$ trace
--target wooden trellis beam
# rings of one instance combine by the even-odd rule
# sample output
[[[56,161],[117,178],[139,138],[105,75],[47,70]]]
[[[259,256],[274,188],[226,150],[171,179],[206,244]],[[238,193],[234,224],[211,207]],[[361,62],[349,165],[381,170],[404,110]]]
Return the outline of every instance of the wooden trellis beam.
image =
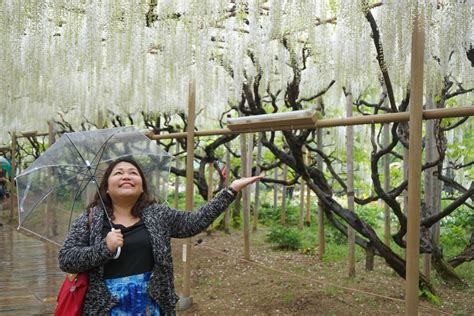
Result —
[[[260,126],[252,130],[244,130],[245,133],[299,129],[313,129],[335,127],[355,125],[361,125],[375,123],[379,123],[402,122],[409,121],[410,112],[399,112],[397,113],[392,113],[362,116],[343,118],[318,120],[313,124],[307,124],[283,126],[274,127],[270,121],[266,126]],[[423,120],[471,116],[474,116],[474,106],[466,106],[453,108],[425,110],[422,112]],[[194,131],[194,137],[201,137],[232,134],[239,134],[243,131],[233,131],[227,127],[223,129],[214,130]],[[186,132],[181,132],[177,133],[173,133],[148,136],[153,140],[170,139],[180,139],[188,137]]]

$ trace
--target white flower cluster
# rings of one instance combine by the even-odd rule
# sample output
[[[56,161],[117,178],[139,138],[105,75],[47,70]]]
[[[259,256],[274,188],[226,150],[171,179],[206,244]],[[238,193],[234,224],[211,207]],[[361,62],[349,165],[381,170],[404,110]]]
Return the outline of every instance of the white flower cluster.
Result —
[[[0,84],[0,143],[8,142],[8,131],[47,130],[46,121],[55,118],[59,110],[66,111],[71,124],[76,125],[85,118],[95,122],[99,109],[136,115],[141,111],[186,112],[190,81],[196,81],[197,108],[205,113],[205,118],[214,118],[241,98],[243,85],[253,83],[257,72],[261,74],[259,92],[263,97],[269,91],[276,95],[279,90],[284,91],[294,75],[292,64],[302,68],[302,50],[307,49],[306,67],[301,73],[300,97],[309,97],[326,87],[334,79],[336,84],[324,98],[330,109],[340,107],[341,87],[349,88],[355,97],[371,88],[380,88],[380,71],[368,21],[364,15],[369,7],[378,24],[384,53],[385,67],[389,73],[398,100],[403,97],[409,84],[412,19],[415,12],[422,12],[426,33],[425,79],[427,92],[433,94],[438,92],[444,76],[451,75],[463,82],[473,83],[473,72],[465,53],[473,39],[473,10],[468,1],[445,0],[441,1],[385,0],[379,5],[372,1],[347,0],[236,0],[157,0],[154,7],[151,1],[125,0],[70,1],[54,0],[30,1],[6,0],[0,2],[1,69]],[[282,102],[285,93],[279,93],[278,102]]]

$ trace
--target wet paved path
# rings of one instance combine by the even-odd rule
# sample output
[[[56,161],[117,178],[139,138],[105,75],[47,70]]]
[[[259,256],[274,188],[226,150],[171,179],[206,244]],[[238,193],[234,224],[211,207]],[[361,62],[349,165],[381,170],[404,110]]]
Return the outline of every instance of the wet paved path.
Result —
[[[57,257],[58,247],[27,236],[17,231],[14,226],[4,224],[0,229],[0,315],[52,315],[54,311],[57,292],[65,276],[65,274],[59,270],[58,266]]]

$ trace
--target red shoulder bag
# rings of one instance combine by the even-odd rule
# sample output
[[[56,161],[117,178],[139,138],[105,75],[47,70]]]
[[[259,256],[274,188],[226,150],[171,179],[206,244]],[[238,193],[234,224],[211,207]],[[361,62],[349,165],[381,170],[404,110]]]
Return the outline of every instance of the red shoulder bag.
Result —
[[[57,300],[57,304],[56,309],[54,313],[55,316],[65,315],[69,315],[73,316],[78,315],[83,315],[83,304],[86,292],[88,285],[88,273],[86,272],[76,274],[68,274],[63,283],[60,289]]]
[[[57,299],[57,305],[54,314],[56,316],[61,316],[65,315],[70,316],[78,316],[83,315],[83,304],[89,281],[89,277],[88,272],[83,272],[78,274],[67,274],[67,275],[59,291]],[[89,210],[88,219],[89,229],[92,222],[92,212],[93,211]]]

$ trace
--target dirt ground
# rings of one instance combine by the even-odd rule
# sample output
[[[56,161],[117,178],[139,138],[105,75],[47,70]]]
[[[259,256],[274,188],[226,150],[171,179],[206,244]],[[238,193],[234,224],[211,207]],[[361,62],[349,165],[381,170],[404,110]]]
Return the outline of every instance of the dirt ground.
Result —
[[[272,315],[276,314],[289,315],[382,315],[405,314],[404,287],[403,280],[384,264],[381,258],[376,258],[374,271],[368,272],[364,270],[365,262],[357,262],[355,279],[347,278],[346,263],[321,262],[317,256],[306,255],[298,252],[275,250],[268,244],[264,242],[265,232],[260,231],[251,235],[251,262],[243,261],[243,235],[239,231],[228,236],[222,232],[214,232],[210,237],[203,233],[193,239],[192,267],[191,294],[194,303],[190,310],[179,312],[179,315]],[[434,315],[446,313],[460,315],[474,315],[473,293],[472,287],[468,289],[456,289],[437,285],[437,293],[441,300],[441,305],[434,305],[421,299],[419,311],[421,315]],[[183,278],[182,251],[183,241],[174,239],[173,250],[177,293],[181,291]]]

